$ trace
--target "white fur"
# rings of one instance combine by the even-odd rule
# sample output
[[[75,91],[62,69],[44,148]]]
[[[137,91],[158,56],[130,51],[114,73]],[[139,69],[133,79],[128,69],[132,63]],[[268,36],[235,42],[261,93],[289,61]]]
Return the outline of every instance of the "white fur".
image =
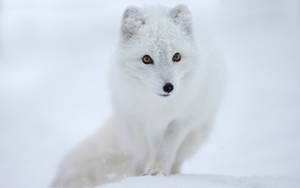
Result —
[[[83,143],[65,159],[53,184],[57,188],[69,188],[90,187],[121,179],[128,176],[153,175],[159,173],[167,175],[179,172],[181,166],[184,160],[194,154],[200,145],[209,134],[222,94],[224,80],[220,63],[205,43],[199,44],[200,48],[196,48],[190,11],[183,4],[171,9],[163,7],[149,7],[143,8],[131,7],[126,10],[123,17],[121,31],[121,39],[115,60],[111,67],[110,81],[112,101],[114,112],[113,116],[100,132],[91,137]],[[174,85],[174,89],[168,97],[159,96],[165,92],[161,89],[167,81]],[[143,63],[141,59],[146,53],[154,59],[154,64],[147,65]],[[181,53],[182,57],[181,61],[174,63],[171,57],[177,52]]]

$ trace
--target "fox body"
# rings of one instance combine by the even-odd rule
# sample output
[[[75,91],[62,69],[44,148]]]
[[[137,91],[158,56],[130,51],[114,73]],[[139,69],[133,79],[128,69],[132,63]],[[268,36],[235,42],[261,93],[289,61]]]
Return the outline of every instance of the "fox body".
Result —
[[[113,116],[100,131],[86,140],[65,158],[54,182],[53,186],[64,188],[90,187],[121,179],[128,176],[151,175],[161,174],[166,175],[178,173],[184,160],[194,154],[209,134],[211,129],[222,94],[224,79],[220,62],[205,43],[196,46],[192,25],[191,14],[187,7],[182,4],[170,9],[165,7],[147,7],[143,8],[129,7],[124,11],[121,27],[121,38],[115,59],[111,66],[110,82],[113,110]]]

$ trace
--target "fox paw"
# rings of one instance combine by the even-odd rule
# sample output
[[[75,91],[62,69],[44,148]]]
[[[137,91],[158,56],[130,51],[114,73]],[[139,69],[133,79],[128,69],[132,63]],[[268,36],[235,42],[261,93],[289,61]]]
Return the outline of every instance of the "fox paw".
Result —
[[[145,176],[147,175],[154,176],[161,175],[166,176],[169,174],[167,173],[157,169],[149,169],[151,170],[147,170],[143,175]]]

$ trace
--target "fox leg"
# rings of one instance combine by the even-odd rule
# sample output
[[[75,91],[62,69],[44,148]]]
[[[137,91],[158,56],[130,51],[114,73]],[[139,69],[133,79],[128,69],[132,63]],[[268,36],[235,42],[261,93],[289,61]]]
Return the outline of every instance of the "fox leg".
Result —
[[[161,144],[164,134],[166,128],[162,127],[164,126],[154,128],[150,126],[146,126],[145,129],[147,137],[148,147],[148,156],[146,160],[146,164],[145,168],[144,175],[155,175],[158,173],[154,171],[153,170],[153,169],[156,159],[157,154]]]
[[[188,158],[189,158],[195,154],[199,148],[205,141],[210,134],[211,130],[211,123],[208,123],[201,128],[190,130],[180,145],[176,154],[176,157],[173,163],[172,168],[170,173],[173,174],[179,173],[182,165],[184,161]]]
[[[152,166],[151,173],[153,175],[157,175],[155,174],[161,173],[165,175],[169,175],[171,171],[172,166],[176,158],[176,154],[186,135],[188,131],[188,125],[185,125],[180,122],[176,122],[174,121],[169,124],[169,125],[164,133],[164,135],[159,147],[159,149],[156,154],[155,159],[154,165]]]

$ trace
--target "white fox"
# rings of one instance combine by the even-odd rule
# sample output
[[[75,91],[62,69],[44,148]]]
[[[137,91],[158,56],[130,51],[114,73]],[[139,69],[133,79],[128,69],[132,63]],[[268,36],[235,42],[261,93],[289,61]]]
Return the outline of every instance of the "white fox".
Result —
[[[130,7],[125,10],[122,21],[121,30],[121,40],[116,54],[116,58],[111,67],[110,81],[113,110],[113,115],[100,132],[89,138],[66,157],[54,182],[52,187],[61,188],[70,188],[91,187],[118,180],[128,176],[154,175],[159,174],[168,175],[178,173],[184,160],[194,154],[210,132],[223,91],[224,79],[220,62],[208,47],[206,43],[201,43],[197,49],[193,31],[191,13],[185,5],[178,5],[173,8],[159,7],[148,7],[142,8]]]

